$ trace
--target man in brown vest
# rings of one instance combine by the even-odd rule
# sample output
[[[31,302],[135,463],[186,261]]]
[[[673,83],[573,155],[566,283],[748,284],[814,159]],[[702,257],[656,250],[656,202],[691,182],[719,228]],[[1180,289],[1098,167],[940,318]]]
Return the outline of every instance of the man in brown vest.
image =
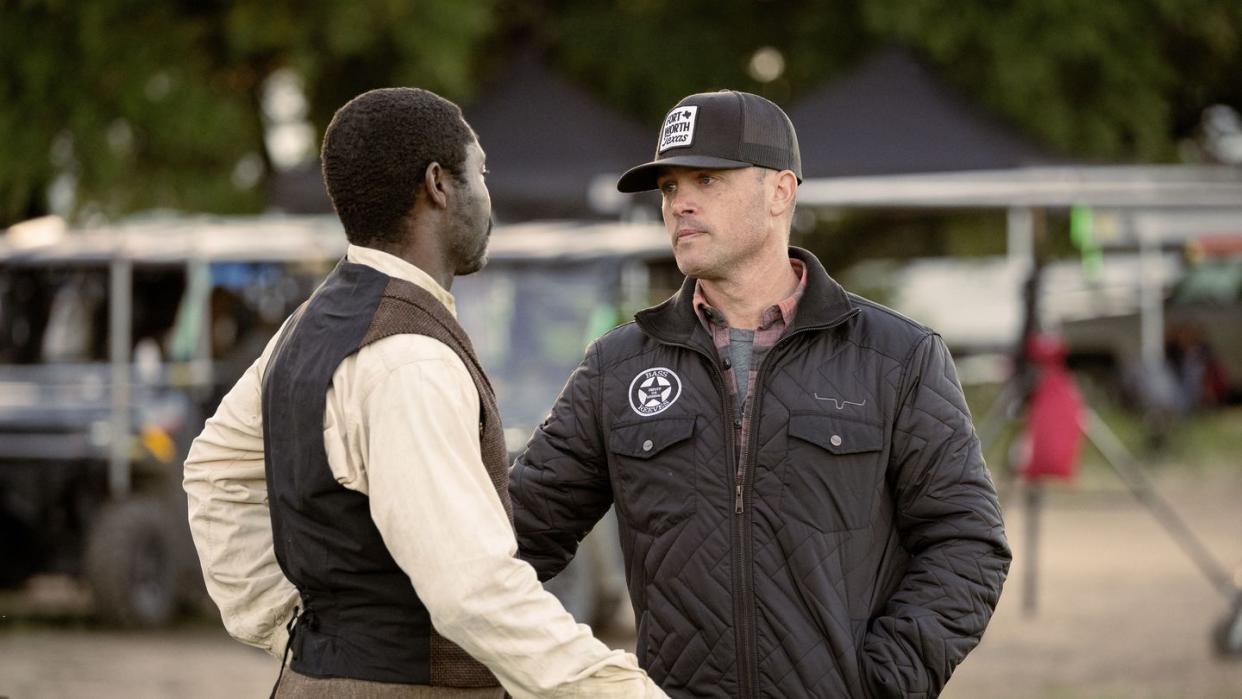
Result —
[[[483,267],[491,222],[483,152],[456,105],[424,90],[399,88],[365,92],[338,111],[325,135],[322,154],[325,182],[350,243],[346,257],[287,323],[228,395],[193,445],[184,470],[191,525],[208,587],[232,636],[292,660],[278,682],[276,696],[500,697],[505,689],[517,697],[662,697],[631,654],[607,649],[540,587],[532,568],[516,559],[503,436],[492,390],[455,315],[451,279]]]

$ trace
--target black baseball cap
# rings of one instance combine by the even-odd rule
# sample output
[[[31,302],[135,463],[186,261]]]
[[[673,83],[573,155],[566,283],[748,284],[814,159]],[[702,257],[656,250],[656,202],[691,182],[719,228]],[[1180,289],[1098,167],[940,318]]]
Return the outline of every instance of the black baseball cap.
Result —
[[[779,106],[761,96],[739,91],[724,90],[691,95],[681,100],[667,115],[660,132],[654,160],[630,169],[618,179],[617,188],[620,192],[631,193],[655,189],[658,175],[662,167],[677,166],[716,169],[733,169],[754,166],[793,171],[800,184],[802,180],[801,160],[795,130],[789,118]]]

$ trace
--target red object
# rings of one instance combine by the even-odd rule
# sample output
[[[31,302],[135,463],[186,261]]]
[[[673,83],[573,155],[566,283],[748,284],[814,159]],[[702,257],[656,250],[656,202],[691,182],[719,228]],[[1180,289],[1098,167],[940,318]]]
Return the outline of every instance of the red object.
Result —
[[[1077,472],[1079,451],[1082,440],[1082,400],[1074,382],[1064,364],[1065,348],[1059,339],[1046,336],[1035,336],[1027,343],[1028,356],[1039,367],[1039,377],[1031,397],[1024,438],[1025,448],[1018,472],[1029,481],[1050,478],[1073,480]]]

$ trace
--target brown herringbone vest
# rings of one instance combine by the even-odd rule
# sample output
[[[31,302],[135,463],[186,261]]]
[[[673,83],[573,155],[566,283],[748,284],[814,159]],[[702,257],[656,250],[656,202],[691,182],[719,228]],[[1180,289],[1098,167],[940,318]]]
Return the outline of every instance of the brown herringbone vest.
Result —
[[[464,363],[478,392],[480,405],[479,432],[483,463],[511,524],[513,515],[508,489],[508,460],[502,425],[493,389],[465,332],[446,307],[425,290],[412,283],[393,278],[386,288],[363,342],[363,346],[389,336],[400,334],[419,334],[438,340],[454,351]],[[467,687],[495,686],[499,683],[489,671],[460,648],[433,631],[431,651],[432,685]]]

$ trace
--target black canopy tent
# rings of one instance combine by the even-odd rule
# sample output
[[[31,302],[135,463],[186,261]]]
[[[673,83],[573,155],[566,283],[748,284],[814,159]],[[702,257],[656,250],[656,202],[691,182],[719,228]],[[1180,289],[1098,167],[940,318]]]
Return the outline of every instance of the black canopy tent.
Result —
[[[628,168],[651,158],[657,133],[654,124],[648,129],[597,101],[587,92],[552,73],[533,50],[519,52],[497,78],[487,83],[474,101],[464,108],[465,118],[475,130],[486,153],[490,172],[487,179],[497,220],[510,222],[537,219],[562,218],[566,219],[619,218],[628,207],[659,200],[622,195],[615,190],[616,178]],[[317,161],[275,175],[269,195],[273,208],[290,213],[327,213],[332,211]]]
[[[894,48],[878,53],[855,70],[797,102],[788,112],[798,132],[805,177],[809,178],[998,169],[1023,166],[1064,164],[1066,160],[1052,155],[974,105],[903,50]]]
[[[615,191],[616,178],[627,169],[650,158],[655,147],[656,127],[646,128],[597,101],[594,97],[551,72],[533,51],[520,52],[510,68],[484,88],[479,98],[464,109],[467,120],[474,127],[487,154],[489,187],[497,214],[502,219],[617,217],[632,199]]]

